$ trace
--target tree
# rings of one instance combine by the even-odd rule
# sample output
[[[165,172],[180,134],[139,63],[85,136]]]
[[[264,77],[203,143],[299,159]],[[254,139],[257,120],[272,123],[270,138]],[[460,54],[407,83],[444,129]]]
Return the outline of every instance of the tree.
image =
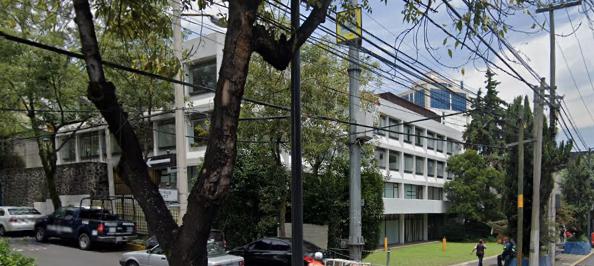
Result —
[[[561,186],[564,200],[566,201],[572,210],[575,219],[570,226],[576,229],[576,238],[587,237],[588,217],[594,203],[594,195],[592,177],[592,168],[584,158],[578,157],[575,159],[570,161],[567,167],[567,169],[563,174],[563,178]]]
[[[491,166],[485,158],[473,150],[467,150],[462,154],[453,156],[448,159],[448,170],[452,172],[456,178],[444,185],[444,190],[450,203],[448,212],[457,214],[467,221],[474,221],[485,222],[500,219],[502,215],[500,208],[499,194],[502,189],[503,173]]]

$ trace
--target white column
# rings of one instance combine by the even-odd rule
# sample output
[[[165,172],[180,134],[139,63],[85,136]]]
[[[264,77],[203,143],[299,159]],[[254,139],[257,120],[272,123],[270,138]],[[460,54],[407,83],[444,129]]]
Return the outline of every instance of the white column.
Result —
[[[399,186],[399,196],[401,197],[398,197],[403,199],[404,197],[404,183],[400,183]]]
[[[400,214],[399,220],[400,218],[399,225],[399,243],[402,244],[405,242],[405,216],[404,214]]]
[[[428,214],[423,214],[423,240],[426,241],[428,240]]]
[[[57,165],[61,165],[63,162],[62,163],[62,158],[61,154],[63,150],[62,148],[60,151],[57,151],[56,156],[56,163]],[[55,141],[55,146],[56,148],[60,146],[61,144],[61,138],[58,136],[56,136]]]
[[[153,128],[152,132],[153,136],[153,156],[156,156],[158,153],[158,135],[157,128],[158,130],[158,125],[157,121],[153,121]]]
[[[99,143],[98,147],[99,161],[102,162],[104,161],[104,158],[102,150],[103,145],[105,145],[105,143],[104,138],[101,137],[102,133],[100,129],[99,131],[97,131],[98,136],[97,138]]]
[[[75,162],[80,162],[80,158],[79,143],[79,134],[75,134],[74,138],[75,150]]]
[[[428,186],[426,185],[424,186],[423,187],[423,198],[424,200],[428,200]]]
[[[113,167],[112,154],[111,137],[109,129],[106,126],[104,137],[105,135],[105,140],[104,142],[106,146],[106,154],[107,172],[108,182],[109,196],[115,196],[115,187],[114,178]]]

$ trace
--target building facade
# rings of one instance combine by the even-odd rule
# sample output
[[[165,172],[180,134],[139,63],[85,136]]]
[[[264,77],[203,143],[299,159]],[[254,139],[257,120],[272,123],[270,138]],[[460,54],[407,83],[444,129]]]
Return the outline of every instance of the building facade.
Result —
[[[446,217],[447,202],[443,189],[444,184],[454,178],[451,173],[447,171],[447,159],[451,156],[460,152],[462,147],[459,143],[462,138],[462,132],[441,122],[436,113],[416,105],[412,105],[405,100],[391,93],[381,93],[379,97],[379,120],[378,127],[382,128],[389,127],[391,131],[376,131],[373,141],[375,148],[375,156],[377,165],[384,177],[384,190],[383,194],[384,208],[384,220],[380,228],[381,232],[378,244],[382,244],[386,236],[389,244],[399,244],[440,238],[439,231]],[[409,124],[403,122],[420,120],[425,118],[429,119]]]

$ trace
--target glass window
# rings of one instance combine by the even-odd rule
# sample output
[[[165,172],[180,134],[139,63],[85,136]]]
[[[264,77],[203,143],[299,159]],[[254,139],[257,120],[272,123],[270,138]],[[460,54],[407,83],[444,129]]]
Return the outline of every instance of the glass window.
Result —
[[[5,211],[2,209],[0,209],[0,216],[4,216],[5,215]]]
[[[423,197],[423,187],[421,186],[408,184],[404,184],[405,195],[405,199],[422,199]]]
[[[384,193],[383,197],[386,198],[399,198],[399,184],[397,183],[384,183]]]
[[[412,173],[414,168],[414,160],[412,155],[406,154],[404,156],[404,172],[407,173]]]
[[[420,175],[424,175],[425,170],[424,167],[424,158],[422,157],[416,157],[415,160],[415,174]]]
[[[443,200],[443,188],[435,187],[428,187],[428,199],[431,200]]]
[[[453,178],[453,173],[449,171],[447,171],[447,178],[448,180],[452,180]]]
[[[385,128],[387,126],[386,121],[387,117],[383,115],[380,115],[379,120],[379,128]],[[385,131],[383,130],[377,129],[376,132],[377,136],[378,135],[384,136],[385,135]]]
[[[212,59],[207,61],[202,62],[191,65],[190,68],[192,83],[195,87],[190,89],[190,95],[195,95],[211,91],[215,89],[216,85],[216,59]]]
[[[270,240],[266,239],[264,239],[256,242],[252,245],[252,249],[259,250],[270,250],[271,246]]]
[[[176,143],[175,138],[175,125],[173,121],[169,121],[167,122],[159,123],[157,131],[158,141],[158,148],[162,149],[169,148],[174,148]]]
[[[67,136],[65,136],[60,138],[62,142],[67,141],[63,146],[60,151],[60,155],[63,162],[71,162],[75,161],[75,156],[76,158],[75,151],[75,141],[74,136],[71,138]]]
[[[196,118],[191,120],[191,124],[192,128],[189,130],[189,134],[194,137],[188,139],[191,147],[196,147],[203,146],[207,144],[209,128],[209,124],[207,119],[205,118],[207,117],[199,117],[201,118]]]
[[[444,143],[443,139],[444,137],[440,135],[436,135],[436,138],[440,140],[438,140],[436,141],[437,145],[436,150],[439,152],[443,152],[444,147]]]
[[[276,240],[271,240],[270,250],[281,251],[286,251],[290,250],[290,247],[288,243],[282,241]]]
[[[444,170],[445,166],[444,162],[438,161],[437,162],[437,177],[439,178],[443,178],[444,176]]]
[[[385,169],[386,167],[385,149],[377,148],[375,152],[375,160],[378,167],[378,168],[382,169]]]
[[[427,175],[431,177],[435,177],[435,161],[431,159],[428,159],[427,162]]]
[[[431,150],[434,150],[435,148],[435,134],[432,132],[431,131],[427,131],[427,148]]]
[[[433,108],[449,110],[450,108],[450,92],[444,89],[431,89],[430,93],[431,101],[431,107]]]
[[[414,95],[415,99],[414,98],[414,103],[419,106],[425,107],[425,95],[423,89],[416,91]]]
[[[415,145],[418,146],[423,146],[423,142],[424,138],[423,138],[425,130],[423,128],[415,127]]]
[[[177,173],[174,171],[169,171],[166,169],[164,169],[159,171],[160,175],[160,181],[159,188],[171,188],[173,189],[177,187]]]
[[[112,152],[112,154],[119,154],[121,153],[121,149],[119,145],[116,140],[115,136],[112,134],[110,134],[110,141]]]
[[[399,135],[401,135],[395,132],[400,132],[400,124],[399,126],[400,121],[396,119],[390,118],[389,117],[389,122],[390,130],[389,137],[393,139],[399,139]]]
[[[454,150],[453,145],[454,143],[450,140],[452,139],[448,139],[447,142],[447,146],[446,144],[447,150],[447,154],[452,154],[453,152],[453,148]]]
[[[390,150],[389,153],[389,169],[393,171],[399,171],[400,161],[400,154],[398,151],[394,151]]]
[[[466,98],[466,94],[462,93],[458,93],[456,94],[452,94],[452,109],[455,111],[466,111],[466,102],[467,104]]]
[[[90,132],[84,133],[79,135],[79,152],[81,160],[85,160],[97,158],[99,157],[99,132]]]
[[[411,143],[412,141],[413,129],[411,125],[406,124],[403,126],[404,130],[404,141],[408,143]]]

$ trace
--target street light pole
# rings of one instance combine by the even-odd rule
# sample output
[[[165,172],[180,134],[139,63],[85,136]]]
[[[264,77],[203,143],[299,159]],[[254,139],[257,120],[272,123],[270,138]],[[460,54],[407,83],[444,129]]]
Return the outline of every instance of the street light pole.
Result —
[[[535,88],[534,97],[534,120],[533,137],[536,141],[533,150],[533,181],[532,186],[533,190],[532,199],[531,223],[530,240],[530,248],[529,265],[539,265],[540,247],[540,191],[541,175],[542,153],[543,121],[543,105],[541,97],[544,97],[545,83],[544,78],[541,78],[541,83],[539,87]]]

